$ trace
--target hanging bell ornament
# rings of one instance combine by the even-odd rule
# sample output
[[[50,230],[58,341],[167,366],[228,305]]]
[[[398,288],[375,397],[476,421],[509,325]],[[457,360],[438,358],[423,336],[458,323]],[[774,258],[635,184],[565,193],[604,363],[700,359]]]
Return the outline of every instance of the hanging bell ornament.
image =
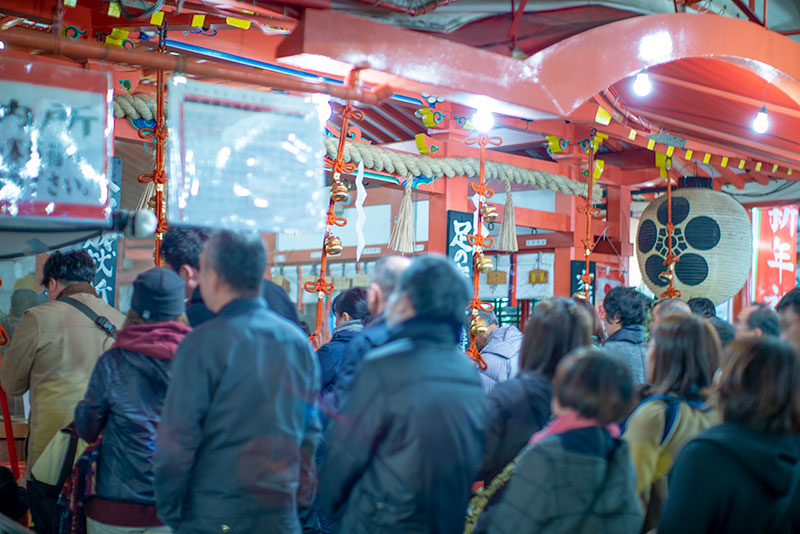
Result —
[[[498,213],[496,207],[484,205],[482,209],[482,219],[486,222],[495,222],[498,218]]]
[[[480,272],[485,273],[493,270],[493,264],[492,260],[488,257],[481,253],[478,258],[476,264],[477,270]]]
[[[347,186],[343,183],[339,181],[335,181],[332,187],[330,192],[331,198],[334,202],[346,202],[348,199],[348,191]]]
[[[671,270],[667,270],[659,274],[658,277],[662,280],[667,282],[673,279],[673,274]]]
[[[155,194],[150,197],[150,198],[147,205],[150,210],[155,212],[156,208],[156,196]]]
[[[470,329],[471,334],[475,336],[480,336],[486,334],[488,330],[487,326],[484,320],[476,316],[471,322]]]
[[[341,254],[343,251],[343,246],[340,238],[330,234],[326,240],[325,245],[325,250],[327,254],[333,256]]]

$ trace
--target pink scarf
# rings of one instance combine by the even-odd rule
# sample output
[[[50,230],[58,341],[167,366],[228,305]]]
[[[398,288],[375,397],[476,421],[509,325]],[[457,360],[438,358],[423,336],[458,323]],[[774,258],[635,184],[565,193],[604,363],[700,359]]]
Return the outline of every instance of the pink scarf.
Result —
[[[620,429],[616,422],[605,426],[594,419],[581,417],[576,411],[571,411],[566,414],[557,417],[542,429],[532,435],[528,445],[535,444],[549,436],[553,435],[562,434],[574,430],[592,427],[603,427],[607,429],[613,438],[619,437],[620,433]]]

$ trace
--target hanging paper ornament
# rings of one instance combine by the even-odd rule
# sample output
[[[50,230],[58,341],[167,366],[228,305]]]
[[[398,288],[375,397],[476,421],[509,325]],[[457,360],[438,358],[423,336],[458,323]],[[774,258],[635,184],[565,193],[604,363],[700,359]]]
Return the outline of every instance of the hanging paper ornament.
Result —
[[[411,193],[413,186],[413,178],[409,177],[406,181],[404,193],[400,206],[397,222],[392,231],[389,248],[395,251],[405,254],[410,254],[414,252],[414,231],[413,208]]]
[[[497,250],[504,252],[515,252],[519,251],[516,229],[515,217],[510,182],[506,182],[506,200],[504,208],[504,214],[499,233],[498,239]]]
[[[325,250],[327,254],[332,256],[341,254],[343,251],[343,246],[340,238],[333,235],[329,235],[325,243]]]

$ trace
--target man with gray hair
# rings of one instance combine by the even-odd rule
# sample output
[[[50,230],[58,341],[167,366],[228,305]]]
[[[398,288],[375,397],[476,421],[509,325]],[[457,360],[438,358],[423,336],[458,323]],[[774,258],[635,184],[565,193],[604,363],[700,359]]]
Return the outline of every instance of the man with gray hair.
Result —
[[[471,485],[478,473],[488,421],[488,403],[477,374],[466,356],[459,349],[463,312],[472,293],[467,282],[452,262],[437,256],[419,256],[405,270],[388,305],[388,317],[391,333],[387,344],[367,354],[337,417],[332,421],[325,440],[328,448],[321,475],[318,501],[322,512],[337,525],[334,531],[344,533],[401,532],[458,532],[462,530]]]
[[[387,256],[378,260],[369,286],[367,290],[367,301],[370,314],[374,319],[363,332],[352,339],[345,349],[340,365],[339,372],[334,388],[334,394],[331,400],[333,405],[325,408],[336,410],[341,403],[356,373],[358,366],[369,351],[386,343],[389,335],[385,314],[386,307],[389,297],[393,293],[402,274],[411,263],[409,258],[401,256]]]
[[[237,532],[300,533],[297,510],[309,505],[313,496],[313,457],[321,429],[314,404],[319,394],[320,378],[317,361],[306,338],[291,322],[268,310],[260,294],[261,282],[266,265],[266,250],[259,234],[222,231],[209,238],[199,259],[199,285],[203,301],[215,316],[185,337],[173,359],[172,376],[161,416],[154,459],[155,493],[159,518],[178,534]]]
[[[780,318],[777,312],[766,304],[759,302],[755,302],[743,309],[737,317],[735,328],[735,339],[746,339],[764,336],[780,337]]]
[[[513,325],[499,326],[497,317],[494,312],[487,312],[482,309],[478,311],[478,315],[487,324],[487,333],[476,337],[476,345],[487,366],[486,370],[480,370],[480,375],[484,392],[488,394],[496,384],[507,380],[515,376],[519,368],[518,362],[523,336],[517,327]],[[468,313],[471,318],[471,312]]]

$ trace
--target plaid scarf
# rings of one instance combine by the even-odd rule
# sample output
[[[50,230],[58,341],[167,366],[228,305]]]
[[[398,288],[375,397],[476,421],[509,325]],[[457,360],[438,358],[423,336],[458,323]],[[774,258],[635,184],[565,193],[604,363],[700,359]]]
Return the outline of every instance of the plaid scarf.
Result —
[[[84,506],[87,500],[96,495],[97,487],[98,467],[102,437],[102,432],[95,443],[89,445],[75,463],[73,470],[62,488],[58,501],[59,520],[58,529],[58,534],[86,534],[86,519],[84,513]]]

